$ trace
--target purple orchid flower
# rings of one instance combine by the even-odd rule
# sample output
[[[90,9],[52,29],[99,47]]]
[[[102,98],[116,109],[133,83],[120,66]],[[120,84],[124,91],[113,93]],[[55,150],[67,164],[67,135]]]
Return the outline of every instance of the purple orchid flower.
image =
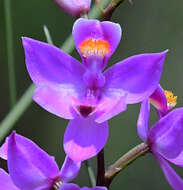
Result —
[[[68,13],[75,17],[78,17],[82,15],[83,14],[87,14],[89,12],[91,3],[91,0],[54,0],[55,3],[62,9]]]
[[[75,163],[67,156],[62,167],[60,171],[53,157],[49,155],[45,152],[33,142],[27,138],[26,138],[13,132],[9,137],[7,137],[6,141],[0,149],[0,157],[7,160],[8,165],[9,175],[2,169],[0,169],[0,187],[3,187],[3,190],[108,190],[104,187],[100,187],[88,188],[87,187],[81,188],[74,184],[69,184],[68,182],[74,179],[77,175],[80,169],[81,163]]]
[[[147,143],[153,155],[160,165],[167,180],[171,187],[175,190],[182,190],[183,188],[183,181],[170,166],[167,161],[169,161],[174,164],[183,167],[183,108],[179,108],[172,111],[165,116],[160,119],[157,123],[156,122],[150,130],[148,124],[150,106],[148,100],[146,100],[142,103],[137,125],[138,133],[140,138]]]
[[[119,25],[108,21],[102,22],[96,20],[78,19],[75,23],[73,29],[73,36],[76,47],[82,59],[82,64],[71,56],[59,49],[51,45],[28,38],[23,38],[23,44],[25,51],[26,61],[26,65],[31,78],[37,87],[33,99],[41,106],[48,111],[60,117],[71,120],[69,123],[64,136],[64,148],[67,155],[74,161],[83,161],[96,155],[104,146],[108,137],[108,125],[107,120],[125,110],[127,104],[132,104],[140,102],[149,97],[156,88],[159,82],[165,57],[167,51],[159,53],[142,54],[130,57],[120,62],[103,72],[108,60],[117,47],[121,37],[121,29]]]
[[[158,114],[160,118],[164,116],[171,110],[176,106],[177,102],[177,96],[173,96],[175,95],[170,91],[166,90],[163,90],[163,89],[159,84],[157,88],[149,98],[150,103],[155,107]]]

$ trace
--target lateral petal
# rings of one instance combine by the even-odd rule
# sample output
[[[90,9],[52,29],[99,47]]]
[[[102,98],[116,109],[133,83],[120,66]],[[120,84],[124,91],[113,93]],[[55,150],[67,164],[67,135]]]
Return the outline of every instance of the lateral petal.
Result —
[[[47,186],[49,188],[50,188],[52,184],[54,179],[59,176],[59,169],[53,157],[51,156],[50,156],[30,140],[24,137],[13,132],[10,136],[9,138],[8,147],[8,167],[10,175],[15,185],[21,189],[23,189],[30,190]]]
[[[167,161],[160,156],[158,155],[154,156],[156,157],[156,159],[160,165],[161,169],[162,169],[165,176],[170,186],[175,190],[182,190],[183,188],[183,181],[180,177],[168,163]]]
[[[71,181],[77,176],[81,166],[81,162],[75,162],[72,160],[67,156],[66,156],[65,160],[62,166],[60,174],[61,180],[63,182],[67,182]]]
[[[167,52],[168,51],[163,51],[165,52],[157,53],[141,54],[134,56],[128,58],[114,65],[110,68],[104,72],[104,74],[106,81],[104,89],[115,89],[119,91],[127,93],[126,102],[128,104],[132,104],[137,103],[146,99],[150,96],[157,87],[158,84],[160,79],[164,62],[165,56]]]
[[[95,115],[95,121],[99,123],[106,121],[115,116],[121,112],[125,111],[126,109],[126,95],[121,93],[116,92],[111,90],[109,90],[103,93],[103,97],[98,105],[97,104]]]
[[[144,100],[141,105],[140,111],[137,123],[137,129],[139,137],[144,141],[146,141],[148,137],[149,129],[149,119],[150,105],[148,101],[149,100]]]
[[[49,112],[63,118],[68,119],[72,119],[74,118],[74,114],[75,112],[73,110],[74,103],[74,99],[77,99],[78,95],[75,91],[68,86],[66,85],[65,87],[54,89],[47,86],[43,86],[36,89],[33,97],[34,101]]]
[[[1,159],[7,160],[8,148],[8,143],[9,137],[6,137],[5,141],[0,148],[0,158],[3,158]]]
[[[69,84],[73,86],[73,88],[80,88],[82,85],[82,76],[85,70],[82,64],[78,61],[63,51],[57,48],[52,45],[29,38],[25,37],[23,39],[23,44],[25,52],[26,63],[27,69],[31,78],[36,85],[36,86],[40,86],[44,85],[53,86],[56,84]]]
[[[183,167],[183,150],[178,156],[172,159],[170,158],[166,158],[167,160],[175,164],[176,165]]]
[[[74,184],[72,184],[64,183],[62,187],[61,186],[60,190],[80,190],[80,187],[78,185]]]
[[[151,146],[152,150],[156,151],[154,152],[159,152],[162,156],[169,159],[173,159],[177,157],[183,150],[183,132],[182,128],[183,120],[183,108],[179,108],[172,111],[158,121],[151,129],[149,135],[148,140]]]
[[[158,113],[161,117],[168,113],[167,100],[167,99],[165,95],[164,91],[160,85],[158,85],[158,86],[151,96],[149,98],[150,103],[157,109]]]
[[[107,188],[105,187],[99,186],[97,186],[92,188],[84,187],[80,189],[82,190],[107,190]]]
[[[0,168],[0,188],[2,188],[4,190],[21,190],[17,188],[12,181],[10,177],[4,170]]]

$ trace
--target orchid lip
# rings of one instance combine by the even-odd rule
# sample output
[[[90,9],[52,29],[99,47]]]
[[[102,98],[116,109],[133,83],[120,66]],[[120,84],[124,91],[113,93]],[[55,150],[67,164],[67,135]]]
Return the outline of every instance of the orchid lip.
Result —
[[[78,106],[77,107],[78,112],[82,115],[80,116],[83,116],[85,118],[89,116],[87,115],[90,115],[95,109],[95,107],[84,105],[80,105]]]

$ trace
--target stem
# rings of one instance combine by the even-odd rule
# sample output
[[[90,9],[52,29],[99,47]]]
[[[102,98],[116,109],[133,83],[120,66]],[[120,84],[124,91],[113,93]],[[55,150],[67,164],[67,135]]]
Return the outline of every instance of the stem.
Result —
[[[124,155],[112,165],[111,165],[105,173],[105,186],[108,187],[109,187],[112,181],[115,176],[138,158],[146,154],[149,150],[149,148],[147,144],[145,143],[141,143],[132,149]]]
[[[30,105],[32,101],[32,97],[33,91],[32,89],[34,86],[32,83],[26,92],[26,95],[24,94],[15,106],[15,108],[8,113],[8,114],[0,124],[0,143],[9,132],[12,128],[15,123],[21,116]],[[71,33],[70,35],[64,43],[61,48],[63,50],[68,53],[70,53],[74,50],[74,46],[72,38],[72,37]],[[98,12],[97,6],[94,6],[91,10],[89,16],[90,14],[90,18],[98,18],[100,15],[99,10]],[[104,2],[103,0],[103,5],[106,6],[110,0],[105,0]],[[20,109],[19,109],[21,106],[21,112]],[[13,114],[13,118],[11,118],[12,116]],[[7,2],[7,0],[4,1]],[[25,97],[27,98],[24,98]]]
[[[99,18],[101,16],[101,12],[99,10],[97,5],[95,4],[91,10],[89,14],[89,18],[93,19],[94,18]],[[110,2],[112,0],[102,0],[101,5],[102,7],[106,7]]]
[[[46,39],[48,43],[53,45],[53,42],[49,31],[46,25],[44,25],[43,28]]]
[[[92,168],[89,164],[89,161],[87,160],[83,163],[85,163],[88,175],[90,184],[90,186],[94,187],[96,184],[95,176]]]
[[[5,19],[5,22],[6,38],[7,54],[8,70],[9,83],[10,99],[10,107],[13,107],[16,101],[16,91],[15,78],[14,61],[13,41],[12,21],[11,18],[11,0],[4,0]]]
[[[103,14],[103,20],[110,20],[112,16],[112,15],[115,10],[120,4],[124,2],[124,0],[112,0],[111,2],[105,10]]]
[[[104,14],[104,10],[101,5],[101,1],[99,0],[95,0],[96,3],[100,12],[102,13],[100,14]]]
[[[98,153],[97,158],[97,186],[101,186],[105,185],[105,166],[104,153],[104,149],[103,149]]]
[[[7,134],[8,134],[12,127],[30,104],[31,104],[32,100],[32,96],[35,88],[36,87],[32,84],[25,92],[23,95],[13,108],[0,124],[0,141],[2,141]]]

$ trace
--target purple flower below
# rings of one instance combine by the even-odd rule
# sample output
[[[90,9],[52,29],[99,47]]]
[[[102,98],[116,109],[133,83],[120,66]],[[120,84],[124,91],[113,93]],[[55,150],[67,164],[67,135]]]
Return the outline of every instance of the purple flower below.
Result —
[[[162,71],[164,61],[167,51],[159,53],[153,53],[136,55],[119,62],[110,68],[103,72],[108,60],[115,50],[121,38],[121,29],[119,25],[108,21],[101,22],[94,20],[78,19],[73,26],[73,36],[76,47],[82,59],[82,64],[71,56],[59,49],[51,45],[28,38],[23,38],[23,44],[25,51],[27,69],[31,77],[37,88],[32,99],[48,111],[60,117],[67,119],[71,119],[64,135],[64,148],[67,155],[74,161],[82,161],[94,156],[104,147],[108,137],[108,125],[107,120],[125,110],[127,104],[134,104],[142,101],[151,95],[158,85]]]
[[[30,140],[24,137],[13,132],[6,140],[4,144],[0,149],[0,157],[7,160],[9,173],[8,175],[3,169],[0,169],[0,187],[4,190],[52,190],[50,189],[57,190],[108,190],[104,187],[99,187],[89,188],[85,187],[81,188],[78,185],[67,183],[76,177],[80,169],[81,162],[77,163],[72,161],[69,157],[66,157],[65,161],[60,171],[54,159],[54,157],[50,156]]]
[[[173,169],[168,163],[167,161],[169,161],[174,164],[183,167],[183,108],[179,108],[174,110],[170,112],[165,116],[161,118],[158,122],[153,125],[151,129],[149,129],[148,121],[149,119],[149,114],[150,106],[148,100],[146,100],[142,103],[137,125],[137,127],[138,133],[141,139],[147,143],[152,153],[160,165],[168,182],[173,189],[176,190],[182,190],[183,188],[183,181],[176,173]]]
[[[92,0],[54,0],[54,1],[61,9],[65,10],[65,11],[73,16],[78,17],[82,15],[83,14],[87,14],[90,9],[91,1]]]

